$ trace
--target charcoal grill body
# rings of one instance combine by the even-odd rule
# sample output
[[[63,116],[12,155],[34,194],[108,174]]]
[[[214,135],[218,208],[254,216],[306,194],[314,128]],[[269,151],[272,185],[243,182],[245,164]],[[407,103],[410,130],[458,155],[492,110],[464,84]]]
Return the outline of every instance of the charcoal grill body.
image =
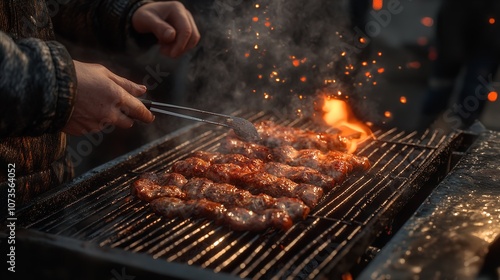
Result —
[[[147,204],[130,195],[130,183],[143,172],[158,172],[166,170],[177,160],[184,158],[196,150],[217,151],[227,130],[200,125],[194,125],[169,135],[88,173],[40,198],[17,213],[21,254],[31,254],[19,258],[18,275],[50,279],[79,279],[117,279],[115,274],[124,273],[131,277],[154,279],[160,277],[194,279],[225,278],[279,279],[284,278],[303,279],[323,277],[335,279],[359,266],[358,259],[366,257],[366,251],[377,252],[376,246],[382,246],[394,233],[413,212],[465,153],[477,135],[463,132],[444,135],[434,131],[408,133],[395,129],[374,131],[378,139],[365,143],[359,150],[359,154],[370,159],[373,167],[366,173],[354,174],[322,198],[319,204],[306,219],[285,232],[270,230],[262,233],[236,232],[202,219],[167,219],[152,213]],[[287,120],[266,111],[240,115],[252,121],[272,120],[281,124],[310,129],[317,128],[317,124],[309,119]],[[51,251],[57,252],[51,258],[47,257],[37,267],[30,265]],[[6,245],[4,232],[1,245]]]

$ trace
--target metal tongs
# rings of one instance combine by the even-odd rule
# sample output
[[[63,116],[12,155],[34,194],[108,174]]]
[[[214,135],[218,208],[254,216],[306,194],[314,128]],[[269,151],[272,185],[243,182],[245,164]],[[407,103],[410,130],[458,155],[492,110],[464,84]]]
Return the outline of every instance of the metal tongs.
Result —
[[[187,119],[206,123],[216,125],[232,128],[234,132],[238,137],[250,142],[254,142],[260,140],[260,137],[254,125],[249,121],[243,118],[211,112],[206,111],[193,108],[185,107],[171,104],[155,102],[150,100],[138,99],[151,111]],[[223,118],[223,122],[214,121],[174,112],[169,111],[159,108],[166,108],[194,112],[202,114],[211,116],[215,116]]]

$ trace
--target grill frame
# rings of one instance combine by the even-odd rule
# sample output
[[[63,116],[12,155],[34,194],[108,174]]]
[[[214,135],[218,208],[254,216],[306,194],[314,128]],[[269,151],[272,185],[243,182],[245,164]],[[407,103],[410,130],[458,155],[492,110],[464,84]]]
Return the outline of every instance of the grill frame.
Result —
[[[217,272],[227,272],[241,277],[264,278],[291,276],[301,278],[313,278],[318,276],[337,277],[351,269],[356,260],[390,222],[404,204],[408,203],[417,192],[423,190],[425,185],[432,181],[438,181],[448,172],[439,167],[444,165],[449,166],[451,155],[464,141],[463,132],[440,136],[437,132],[426,131],[420,140],[427,140],[426,135],[432,135],[431,140],[441,136],[436,145],[429,145],[415,138],[419,134],[399,132],[395,134],[407,137],[373,141],[370,143],[380,143],[381,147],[390,146],[392,150],[400,147],[403,151],[417,149],[428,152],[428,157],[412,174],[411,178],[403,179],[397,176],[393,179],[406,186],[394,194],[397,199],[393,199],[382,211],[378,211],[368,223],[315,215],[322,212],[330,197],[335,195],[337,200],[342,196],[337,193],[353,185],[353,181],[359,180],[364,177],[351,176],[348,180],[328,194],[312,212],[306,222],[300,223],[280,237],[275,233],[269,231],[262,234],[242,233],[230,233],[238,240],[249,239],[249,245],[245,249],[256,255],[262,251],[270,253],[258,263],[250,262],[252,254],[237,257],[231,263],[237,263],[241,259],[245,266],[229,269],[212,269]],[[125,201],[126,207],[136,207],[142,213],[145,204],[126,197],[112,197],[113,185],[130,183],[141,172],[150,171],[160,164],[171,163],[176,159],[188,156],[183,150],[188,146],[194,146],[200,149],[211,147],[225,136],[225,131],[220,129],[211,131],[208,127],[197,124],[178,131],[88,173],[73,182],[54,191],[21,210],[18,217],[22,227],[52,235],[63,240],[70,238],[93,244],[98,236],[79,236],[79,231],[91,229],[95,224],[91,222],[73,232],[66,229],[57,230],[52,223],[45,223],[40,217],[53,218],[64,209],[68,209],[72,214],[62,214],[63,219],[86,215],[84,208],[86,204],[78,205],[87,198],[99,198],[102,202],[88,202],[94,206],[100,204],[105,210],[107,201],[111,196],[111,204]],[[345,237],[351,241],[335,254],[336,248],[324,247],[334,243],[327,241],[318,245],[327,251],[307,247],[295,256],[305,255],[312,250],[311,262],[318,261],[318,267],[300,267],[304,262],[293,269],[294,261],[285,264],[291,268],[275,271],[281,264],[274,263],[275,247],[286,243],[286,238],[315,223],[333,223],[341,228],[364,226],[365,233]],[[126,217],[118,217],[124,221],[124,227],[155,215],[146,210],[147,214],[132,214]],[[253,121],[264,118],[280,118],[265,111],[243,116]],[[115,241],[96,243],[103,248],[114,248],[110,252],[121,251],[124,247],[116,246]],[[191,224],[183,233],[192,228],[207,228],[207,222],[197,220],[185,222]],[[292,121],[286,119],[279,122],[286,125],[302,126],[304,121],[300,119]],[[111,212],[97,220],[97,225],[104,220],[116,221]],[[227,232],[221,227],[213,227],[214,234]],[[255,242],[266,237],[267,241],[253,248]],[[168,261],[178,260],[178,257],[169,256]],[[291,254],[285,245],[283,254]],[[366,144],[360,151],[366,151],[370,144]],[[393,129],[381,133],[392,133],[397,130]],[[297,238],[292,238],[291,244],[297,243]],[[160,251],[154,257],[164,257]],[[129,244],[125,251],[135,248]],[[104,231],[102,234],[109,234],[109,239],[114,235]],[[178,233],[178,237],[184,237],[182,232]],[[186,143],[186,138],[195,140]],[[326,256],[322,257],[321,252],[327,252]],[[306,120],[306,125],[310,124],[311,120]],[[265,262],[267,256],[270,262]],[[157,217],[156,222],[162,219]],[[326,228],[332,228],[331,224]]]

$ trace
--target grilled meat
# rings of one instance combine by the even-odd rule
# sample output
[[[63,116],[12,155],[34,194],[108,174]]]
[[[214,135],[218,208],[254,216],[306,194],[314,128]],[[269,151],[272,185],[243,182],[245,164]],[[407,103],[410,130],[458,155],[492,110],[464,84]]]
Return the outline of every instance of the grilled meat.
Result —
[[[264,163],[262,160],[254,158],[250,158],[241,154],[226,154],[197,151],[190,156],[200,158],[207,162],[211,163],[222,164],[228,163],[235,164],[239,166],[244,167],[251,171],[259,171],[263,169]]]
[[[261,159],[253,159],[240,154],[228,154],[205,152],[198,151],[192,154],[192,157],[200,158],[210,163],[224,163],[235,164],[241,167],[244,167],[252,171],[263,171],[278,177],[284,177],[298,183],[304,183],[318,186],[327,191],[332,189],[336,184],[335,179],[309,167],[301,166],[291,166],[286,164],[275,162],[268,162],[264,163]],[[237,172],[242,170],[234,166],[234,171]]]
[[[186,218],[193,217],[213,220],[217,224],[223,224],[235,230],[261,231],[271,227],[286,230],[296,221],[305,219],[310,211],[310,207],[316,207],[324,191],[329,191],[337,184],[343,181],[349,172],[370,169],[370,164],[367,158],[343,153],[348,145],[349,140],[336,134],[320,133],[283,126],[267,121],[255,125],[262,139],[261,144],[245,142],[233,136],[227,136],[224,148],[228,154],[199,151],[194,153],[188,158],[175,162],[172,167],[172,173],[144,174],[132,184],[132,193],[141,199],[149,202],[155,212],[170,218],[177,217]]]
[[[136,196],[140,199],[149,202],[157,198],[162,197],[175,197],[181,199],[185,199],[187,195],[178,188],[188,182],[187,181],[184,176],[174,173],[169,173],[161,175],[153,173],[145,173],[132,183],[132,194]]]
[[[302,166],[291,166],[286,164],[275,162],[269,162],[264,165],[264,170],[268,173],[278,177],[284,177],[298,183],[304,183],[314,185],[322,188],[326,191],[331,190],[335,186],[336,182],[334,178],[323,174],[316,170],[308,167]]]
[[[286,145],[290,145],[297,149],[318,149],[322,151],[328,151],[333,150],[346,151],[349,143],[348,139],[337,134],[322,133],[285,126],[279,125],[271,121],[262,121],[262,122],[255,124],[255,126],[261,138],[261,140],[265,146],[274,147],[278,147]]]
[[[191,157],[186,159],[175,162],[172,168],[173,171],[181,174],[188,177],[204,177],[204,175],[206,171],[210,165],[209,163],[203,160],[198,158]]]
[[[181,199],[169,197],[162,197],[151,202],[151,208],[157,213],[170,218],[178,217],[187,218],[191,217],[204,218],[214,221],[217,224],[223,224],[235,230],[244,231],[261,231],[271,227],[284,230],[288,230],[293,225],[292,220],[285,211],[274,209],[266,209],[261,213],[257,213],[247,209],[239,207],[228,209],[222,204],[203,199],[186,201]]]
[[[204,199],[222,204],[229,209],[236,207],[240,207],[248,209],[257,213],[262,213],[268,209],[276,209],[284,211],[294,220],[300,220],[305,219],[310,210],[304,203],[298,199],[289,197],[275,198],[265,194],[254,195],[245,190],[239,189],[232,185],[228,184],[215,183],[205,178],[192,178],[187,180],[181,174],[171,173],[164,176],[167,177],[183,178],[183,184],[172,185],[168,184],[160,184],[155,175],[149,173],[144,175],[133,183],[133,194],[143,200],[150,201],[162,197],[172,197],[191,200]]]
[[[293,166],[303,166],[315,169],[322,173],[331,177],[337,182],[342,182],[349,171],[356,170],[365,170],[369,168],[370,164],[367,158],[333,151],[323,153],[319,150],[309,149],[298,150],[290,146],[283,146],[271,149],[258,144],[245,142],[229,136],[226,140],[225,149],[231,153],[239,153],[251,158],[256,158],[267,162],[272,161],[283,163]]]
[[[286,178],[278,177],[262,171],[253,171],[245,166],[241,166],[231,163],[211,164],[200,159],[192,160],[187,160],[192,158],[185,160],[178,161],[173,167],[173,171],[189,177],[197,170],[205,174],[205,177],[219,183],[230,183],[248,191],[253,194],[266,194],[276,198],[281,197],[293,197],[301,199],[308,207],[315,207],[319,201],[323,194],[323,190],[319,187],[313,185],[296,183]],[[208,168],[202,171],[199,168],[201,166]],[[192,164],[194,162],[197,164]]]

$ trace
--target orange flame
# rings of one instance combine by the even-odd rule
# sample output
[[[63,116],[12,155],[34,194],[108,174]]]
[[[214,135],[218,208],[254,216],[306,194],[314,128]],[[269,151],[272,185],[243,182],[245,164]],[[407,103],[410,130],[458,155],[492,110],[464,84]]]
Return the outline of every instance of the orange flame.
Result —
[[[357,119],[351,109],[345,101],[333,98],[325,97],[324,104],[322,109],[325,114],[324,114],[323,118],[326,123],[332,127],[341,130],[340,134],[345,137],[349,137],[355,134],[359,134],[359,138],[351,138],[348,149],[348,153],[352,153],[356,151],[358,145],[369,139],[374,137],[370,129],[363,123]]]

